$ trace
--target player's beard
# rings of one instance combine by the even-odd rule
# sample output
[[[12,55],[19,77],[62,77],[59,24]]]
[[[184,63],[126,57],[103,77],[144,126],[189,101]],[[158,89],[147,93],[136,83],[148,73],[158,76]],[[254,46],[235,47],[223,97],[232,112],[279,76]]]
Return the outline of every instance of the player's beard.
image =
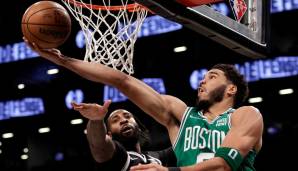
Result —
[[[209,99],[204,99],[204,100],[199,98],[198,96],[197,100],[196,105],[197,106],[199,110],[207,111],[214,103],[221,102],[223,100],[225,91],[227,87],[227,85],[222,85],[209,92]]]
[[[129,136],[125,136],[120,133],[112,133],[112,139],[117,141],[121,143],[125,148],[126,150],[131,151],[136,151],[136,144],[139,142],[140,132],[138,127],[135,127],[133,131],[133,134]]]

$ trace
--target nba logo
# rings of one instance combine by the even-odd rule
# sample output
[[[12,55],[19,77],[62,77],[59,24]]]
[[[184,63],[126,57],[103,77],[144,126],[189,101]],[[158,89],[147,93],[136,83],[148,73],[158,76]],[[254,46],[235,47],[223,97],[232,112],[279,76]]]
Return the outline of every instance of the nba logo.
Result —
[[[240,21],[244,15],[247,9],[247,6],[244,0],[229,0],[230,4],[231,7],[234,15],[237,21],[240,22]]]

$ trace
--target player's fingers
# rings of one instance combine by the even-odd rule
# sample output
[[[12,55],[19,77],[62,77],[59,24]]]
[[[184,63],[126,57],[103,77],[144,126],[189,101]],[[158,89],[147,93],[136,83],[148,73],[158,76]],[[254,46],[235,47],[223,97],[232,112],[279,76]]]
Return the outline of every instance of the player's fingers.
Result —
[[[42,51],[41,50],[41,49],[36,43],[32,42],[31,43],[32,45],[34,50]]]
[[[27,39],[24,37],[23,38],[23,39],[28,46],[32,49],[36,51],[41,51],[41,48],[38,46],[39,45],[34,42],[31,42]]]
[[[155,167],[151,164],[143,164],[145,165],[141,164],[139,165],[138,165],[131,167],[131,169],[129,170],[133,171],[142,170],[149,169],[153,167]]]
[[[71,103],[72,107],[76,110],[79,109],[83,109],[84,108],[84,104],[82,103],[79,104],[73,101]]]
[[[32,49],[34,49],[34,48],[31,42],[27,41],[29,40],[24,37],[23,38],[24,42]]]
[[[72,101],[71,104],[73,107],[78,106],[78,105],[79,104],[74,101]]]
[[[108,109],[110,105],[112,102],[111,100],[106,100],[103,105],[104,109]]]
[[[27,39],[23,36],[22,38],[26,44],[30,44]]]
[[[44,51],[55,54],[59,56],[61,55],[61,52],[57,49],[53,48],[51,49],[43,49],[43,51]]]

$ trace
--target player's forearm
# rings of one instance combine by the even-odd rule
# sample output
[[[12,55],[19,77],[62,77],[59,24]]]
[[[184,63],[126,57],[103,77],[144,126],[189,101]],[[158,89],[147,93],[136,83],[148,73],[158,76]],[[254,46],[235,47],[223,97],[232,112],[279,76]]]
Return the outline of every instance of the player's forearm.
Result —
[[[180,167],[181,171],[231,171],[230,168],[225,162],[222,158],[216,157],[208,160],[195,165],[184,167]]]
[[[112,85],[118,89],[145,112],[149,114],[153,117],[158,121],[162,123],[166,122],[164,118],[168,116],[165,113],[167,105],[160,94],[155,91],[150,87],[141,81],[137,79],[119,71],[109,67],[102,65],[98,63],[92,63],[86,62],[72,58],[68,58],[66,57],[62,63],[61,61],[61,65],[71,70],[86,79],[104,84]]]
[[[93,63],[80,60],[74,58],[64,57],[60,64],[61,65],[66,68],[74,72],[82,77],[91,81],[98,82],[104,84],[111,85],[116,87],[122,84],[122,80],[126,79],[127,75],[119,71],[99,63]]]
[[[166,126],[167,123],[171,120],[170,115],[166,112],[169,112],[169,103],[157,92],[143,82],[133,77],[114,69],[98,63],[92,63],[83,61],[77,59],[64,57],[63,62],[62,60],[61,65],[67,68],[81,76],[89,80],[100,83],[114,86],[124,94],[133,102],[145,112],[154,118],[160,123]],[[174,107],[177,108],[177,106]]]
[[[105,126],[104,121],[91,121],[91,119],[88,123],[87,128],[87,137],[89,144],[91,152],[94,158],[97,162],[102,162],[107,160],[111,158],[114,150],[115,150],[114,144],[113,143],[111,139],[107,135],[106,127]]]

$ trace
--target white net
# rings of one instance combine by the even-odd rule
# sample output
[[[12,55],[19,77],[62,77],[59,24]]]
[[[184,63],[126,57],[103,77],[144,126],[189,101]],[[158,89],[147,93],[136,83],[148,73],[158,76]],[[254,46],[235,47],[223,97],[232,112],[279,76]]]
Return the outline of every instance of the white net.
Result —
[[[83,2],[83,0],[62,0],[69,10],[79,23],[84,34],[86,46],[86,50],[84,60],[91,62],[99,62],[103,64],[114,68],[123,72],[124,71],[131,75],[134,72],[133,67],[134,46],[141,26],[147,14],[147,10],[138,4],[129,2],[129,0],[117,0],[117,6],[111,6],[111,0],[96,0],[100,5],[92,3],[92,0],[88,0],[88,2]]]

